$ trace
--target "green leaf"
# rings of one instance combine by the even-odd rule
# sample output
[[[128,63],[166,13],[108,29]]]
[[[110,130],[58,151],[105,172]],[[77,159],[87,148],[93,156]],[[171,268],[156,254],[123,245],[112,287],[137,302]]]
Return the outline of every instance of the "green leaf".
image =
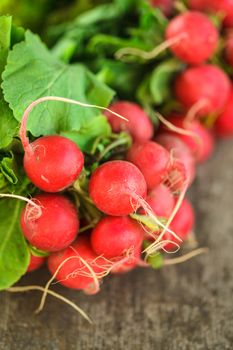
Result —
[[[91,152],[93,145],[94,144],[97,137],[105,137],[110,135],[111,133],[111,129],[109,124],[104,116],[99,116],[94,119],[95,120],[88,122],[90,123],[86,123],[84,127],[79,130],[79,132],[74,131],[62,132],[60,134],[70,139],[76,143],[80,148],[82,150],[86,152]]]
[[[172,81],[177,72],[181,70],[183,66],[183,64],[179,61],[175,59],[170,59],[168,60],[163,62],[156,66],[156,68],[154,69],[150,78],[149,88],[154,103],[158,105],[162,104],[165,101],[171,96],[171,87]]]
[[[12,20],[11,16],[0,16],[0,75],[4,69],[6,62],[7,57],[10,45],[11,33],[11,24]]]
[[[7,147],[12,141],[13,137],[17,134],[18,124],[13,115],[13,114],[8,105],[1,97],[1,91],[0,93],[0,149]]]
[[[143,76],[143,71],[141,66],[137,64],[128,64],[120,61],[103,59],[105,60],[99,60],[97,65],[97,69],[100,69],[98,73],[98,78],[105,83],[118,92],[118,97],[124,99],[132,99],[135,94],[135,88],[140,82]]]
[[[15,168],[14,157],[12,153],[11,155],[3,158],[0,164],[0,170],[1,172],[10,183],[15,185],[18,181],[18,179],[15,173]]]
[[[5,187],[7,186],[7,183],[5,178],[3,174],[0,173],[0,190],[1,192],[4,188]]]
[[[20,42],[24,40],[25,36],[25,29],[23,27],[17,26],[13,24],[11,30],[11,46],[12,48],[15,44]]]
[[[13,50],[9,53],[7,66],[3,74],[3,89],[5,98],[10,105],[16,119],[20,121],[24,111],[29,104],[40,97],[45,96],[60,96],[69,98],[86,103],[97,104],[101,106],[108,106],[115,92],[101,82],[84,66],[80,64],[72,65],[68,65],[61,62],[53,55],[49,52],[45,45],[40,41],[39,37],[27,31],[25,35],[25,41],[14,46]],[[82,133],[86,126],[93,122],[101,113],[97,108],[86,108],[59,102],[48,101],[41,104],[34,109],[30,115],[27,128],[34,136],[63,133],[73,131]]]
[[[20,215],[23,204],[19,201],[14,199],[1,199],[0,202],[0,290],[5,289],[9,287],[19,280],[22,275],[26,272],[29,261],[30,256],[28,247],[20,229]]]
[[[4,100],[2,96],[2,92],[0,88],[0,149],[7,147],[11,143],[13,138],[16,133],[16,129],[18,124],[14,118],[12,112],[9,108],[8,104]],[[11,41],[11,24],[12,20],[10,16],[0,16],[0,83],[1,81],[1,76],[6,64],[6,62]]]

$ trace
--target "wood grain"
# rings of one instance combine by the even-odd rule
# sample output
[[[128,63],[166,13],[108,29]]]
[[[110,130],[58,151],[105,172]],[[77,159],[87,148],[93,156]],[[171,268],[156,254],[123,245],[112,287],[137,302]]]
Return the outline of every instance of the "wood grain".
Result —
[[[232,349],[233,344],[233,229],[233,141],[218,144],[214,158],[199,169],[197,179],[192,189],[192,199],[196,207],[197,219],[196,231],[201,245],[210,247],[210,253],[178,266],[167,267],[160,271],[140,269],[126,275],[112,277],[104,282],[101,294],[89,297],[57,286],[53,288],[80,305],[94,319],[94,325],[90,325],[66,305],[49,297],[44,311],[38,316],[33,313],[39,301],[40,292],[32,292],[25,294],[12,294],[4,292],[0,294],[0,350],[7,350],[117,350],[149,350],[153,349],[160,350],[217,350]],[[24,278],[20,284],[45,283],[49,275],[44,270]]]

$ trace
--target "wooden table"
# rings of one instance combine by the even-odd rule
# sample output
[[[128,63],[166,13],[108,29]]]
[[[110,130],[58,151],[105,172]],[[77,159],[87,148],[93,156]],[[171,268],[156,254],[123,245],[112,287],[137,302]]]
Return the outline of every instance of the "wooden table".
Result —
[[[140,269],[122,276],[113,276],[105,281],[100,294],[90,297],[58,287],[54,288],[77,303],[94,319],[94,325],[90,325],[73,310],[61,302],[49,297],[44,311],[38,315],[33,314],[38,303],[40,294],[36,292],[21,294],[0,293],[0,350],[7,350],[119,350],[153,350],[221,350],[233,348],[233,205],[233,141],[227,141],[218,145],[214,158],[199,169],[198,176],[192,190],[192,197],[196,207],[197,221],[196,228],[201,246],[207,246],[211,249],[208,255],[197,257],[190,261],[181,265],[167,267],[160,271]],[[22,284],[45,283],[48,277],[44,270],[32,274],[23,280]]]

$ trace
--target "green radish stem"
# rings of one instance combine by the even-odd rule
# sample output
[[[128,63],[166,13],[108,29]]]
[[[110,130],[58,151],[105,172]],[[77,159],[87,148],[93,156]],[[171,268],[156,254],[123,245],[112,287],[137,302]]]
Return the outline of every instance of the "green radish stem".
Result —
[[[171,39],[167,40],[163,42],[157,46],[152,50],[148,52],[140,49],[131,47],[119,49],[115,54],[116,59],[121,59],[125,56],[130,55],[134,56],[139,57],[146,60],[151,60],[155,58],[161,53],[173,45],[177,43],[185,37],[186,35],[187,34],[183,33]]]

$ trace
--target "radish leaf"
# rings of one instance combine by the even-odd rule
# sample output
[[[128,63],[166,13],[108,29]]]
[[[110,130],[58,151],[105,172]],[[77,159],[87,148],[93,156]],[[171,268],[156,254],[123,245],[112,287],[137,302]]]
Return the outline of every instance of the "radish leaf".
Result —
[[[4,96],[13,111],[15,118],[20,121],[24,111],[29,104],[35,100],[43,96],[60,96],[69,98],[86,103],[95,104],[102,106],[107,106],[115,93],[103,83],[98,80],[86,67],[80,64],[68,65],[60,61],[53,55],[48,50],[44,44],[40,41],[39,37],[28,31],[25,34],[25,41],[14,46],[13,50],[9,53],[7,66],[3,74],[3,85]],[[35,136],[57,134],[68,132],[74,132],[79,133],[97,117],[101,114],[100,110],[95,108],[85,108],[60,102],[49,101],[41,104],[32,111],[28,123],[28,130]],[[89,133],[86,135],[88,139],[92,136]],[[101,136],[101,128],[99,128],[100,135],[93,136]]]
[[[19,201],[14,199],[1,199],[0,202],[0,290],[7,288],[19,280],[22,275],[26,272],[29,261],[30,256],[28,247],[20,229],[20,217],[21,209],[23,204]]]

